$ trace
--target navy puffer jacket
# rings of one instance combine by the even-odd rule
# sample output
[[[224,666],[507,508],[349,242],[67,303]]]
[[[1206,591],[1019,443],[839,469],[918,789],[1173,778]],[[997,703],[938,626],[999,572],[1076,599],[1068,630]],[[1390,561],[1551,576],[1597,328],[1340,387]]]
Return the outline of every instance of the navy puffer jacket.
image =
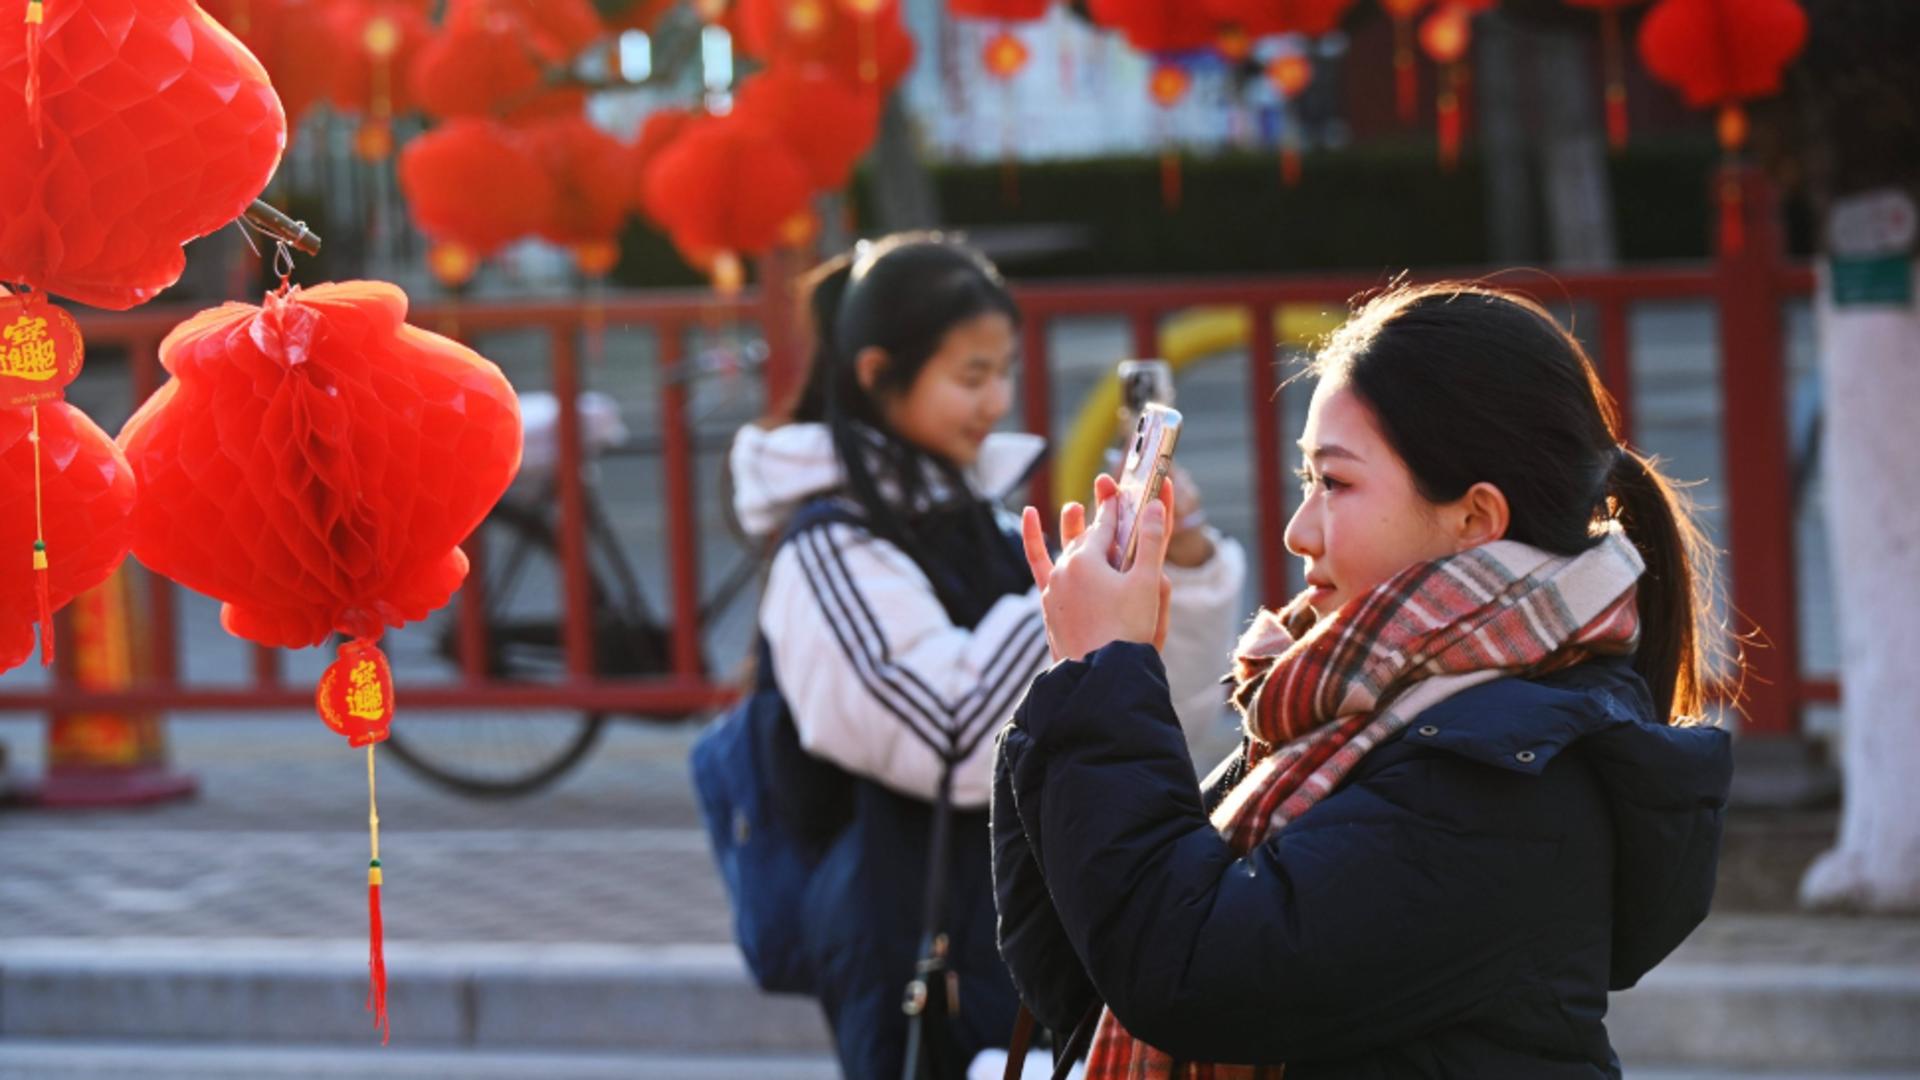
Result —
[[[1462,692],[1418,716],[1404,733],[1372,751],[1339,788],[1246,857],[1235,857],[1205,816],[1232,781],[1233,762],[1203,792],[1172,711],[1158,655],[1148,646],[1118,643],[1041,675],[1001,737],[991,815],[1001,950],[1021,994],[1049,1028],[1070,1029],[1098,995],[1132,1033],[1181,1060],[1288,1064],[1288,1080],[1472,1077],[1548,1080],[1621,1076],[1603,1024],[1608,990],[1633,986],[1707,915],[1732,763],[1724,730],[1657,723],[1647,689],[1625,659],[1594,660],[1539,680],[1505,679]]]

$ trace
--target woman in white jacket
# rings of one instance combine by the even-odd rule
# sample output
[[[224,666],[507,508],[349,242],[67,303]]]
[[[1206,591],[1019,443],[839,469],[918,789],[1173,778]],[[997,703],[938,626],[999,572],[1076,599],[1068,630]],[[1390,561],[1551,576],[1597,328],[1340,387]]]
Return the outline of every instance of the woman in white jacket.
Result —
[[[986,806],[991,776],[991,738],[1049,656],[1039,601],[1019,547],[1018,527],[1001,506],[1037,466],[1046,448],[1038,436],[994,431],[1011,407],[1020,315],[995,268],[975,251],[937,236],[902,236],[864,245],[818,272],[811,300],[817,340],[813,370],[789,424],[742,429],[731,451],[736,513],[750,534],[782,538],[769,573],[758,620],[803,750],[845,772],[851,810],[807,894],[808,949],[845,1074],[854,1078],[900,1077],[907,1049],[901,994],[914,972],[926,899],[932,806],[945,785],[954,811],[942,905],[948,964],[957,976],[959,1008],[927,1038],[936,1076],[959,1075],[980,1049],[1005,1046],[1018,1003],[995,948]],[[1174,537],[1168,671],[1176,695],[1210,718],[1224,701],[1216,663],[1234,637],[1245,560],[1237,544],[1202,525]]]

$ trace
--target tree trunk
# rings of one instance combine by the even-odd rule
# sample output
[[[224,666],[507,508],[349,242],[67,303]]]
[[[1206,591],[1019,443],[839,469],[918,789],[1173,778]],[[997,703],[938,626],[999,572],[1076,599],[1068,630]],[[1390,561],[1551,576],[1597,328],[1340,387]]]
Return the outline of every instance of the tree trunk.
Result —
[[[1823,463],[1830,499],[1827,510],[1839,609],[1843,698],[1844,812],[1838,846],[1818,860],[1803,881],[1802,898],[1808,905],[1874,911],[1920,911],[1920,817],[1913,796],[1920,779],[1920,699],[1911,674],[1920,650],[1920,509],[1909,471],[1920,458],[1920,426],[1912,420],[1920,397],[1920,305],[1910,300],[1901,307],[1836,307],[1824,273],[1816,315],[1827,442]]]
[[[916,132],[901,93],[897,91],[888,97],[883,113],[880,134],[872,154],[873,204],[879,233],[930,228],[939,223],[939,206],[931,176],[921,159]],[[863,227],[862,232],[873,233],[875,229]]]
[[[1521,70],[1517,55],[1522,33],[1498,8],[1484,16],[1475,38],[1475,81],[1477,112],[1480,119],[1480,141],[1485,162],[1484,181],[1489,235],[1488,252],[1494,263],[1511,265],[1529,262],[1537,258],[1536,202],[1528,159]]]
[[[1585,35],[1573,28],[1546,24],[1526,34],[1533,59],[1533,80],[1540,107],[1540,152],[1550,257],[1555,266],[1589,269],[1611,267],[1617,259],[1611,191],[1596,74]]]
[[[1802,901],[1810,906],[1884,912],[1920,912],[1920,822],[1913,795],[1920,772],[1920,700],[1911,675],[1920,652],[1920,504],[1909,476],[1920,455],[1920,426],[1913,419],[1920,396],[1920,310],[1909,282],[1905,299],[1873,304],[1837,305],[1832,279],[1841,258],[1857,254],[1858,241],[1829,228],[1818,298],[1816,310],[1825,423],[1824,462],[1841,642],[1843,815],[1838,846],[1818,859],[1802,882]],[[1824,221],[1836,197],[1884,189],[1913,196],[1920,182],[1920,64],[1920,5],[1907,0],[1808,0],[1811,38],[1795,84],[1796,106],[1788,121],[1812,198]],[[1911,239],[1891,255],[1918,275]]]

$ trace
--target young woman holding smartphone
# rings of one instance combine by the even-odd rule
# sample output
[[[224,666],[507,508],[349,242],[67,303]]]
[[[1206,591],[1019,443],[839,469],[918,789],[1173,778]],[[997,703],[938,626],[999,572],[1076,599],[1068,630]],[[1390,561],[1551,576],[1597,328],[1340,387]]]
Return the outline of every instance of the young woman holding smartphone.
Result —
[[[1325,1080],[1620,1077],[1603,1022],[1609,990],[1631,986],[1697,926],[1709,907],[1730,768],[1728,734],[1702,722],[1707,608],[1699,595],[1698,533],[1652,460],[1622,444],[1615,411],[1578,343],[1535,303],[1490,288],[1453,284],[1392,290],[1364,306],[1322,350],[1304,439],[1303,497],[1284,542],[1304,563],[1308,590],[1281,610],[1260,612],[1231,660],[1235,702],[1245,715],[1245,745],[1202,785],[1169,709],[1159,654],[1158,556],[1167,537],[1164,507],[1144,515],[1140,559],[1124,574],[1103,557],[1115,517],[1107,484],[1091,526],[1075,510],[1057,561],[1040,545],[1037,514],[1026,515],[1027,558],[1040,585],[1055,665],[1034,686],[1000,739],[992,814],[1003,953],[1023,996],[1045,1025],[1067,1030],[1095,1017],[1087,1077]]]

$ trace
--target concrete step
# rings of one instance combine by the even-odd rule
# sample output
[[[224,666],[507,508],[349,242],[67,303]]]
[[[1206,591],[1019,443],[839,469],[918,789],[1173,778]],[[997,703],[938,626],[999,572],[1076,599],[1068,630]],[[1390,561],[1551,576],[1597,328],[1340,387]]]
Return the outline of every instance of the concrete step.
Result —
[[[840,1076],[831,1059],[787,1056],[693,1055],[382,1049],[347,1049],[336,1047],[185,1046],[161,1043],[97,1043],[54,1040],[0,1042],[0,1080],[341,1080],[377,1076],[394,1080],[664,1080],[832,1080]],[[1878,1072],[1711,1070],[1681,1066],[1629,1069],[1630,1080],[1917,1080],[1920,1071]]]
[[[274,1047],[75,1042],[63,1040],[15,1041],[0,1042],[0,1080],[346,1080],[375,1076],[391,1080],[677,1080],[834,1080],[840,1074],[829,1057],[616,1053],[576,1053],[401,1049],[348,1049],[326,1046]]]
[[[767,1056],[823,1061],[829,1053],[824,1023],[814,1002],[759,993],[730,946],[402,945],[389,950],[392,1045],[385,1051]],[[358,943],[123,941],[0,942],[0,1042],[63,1040],[369,1048],[374,1040],[366,1012],[365,945]],[[1920,1072],[1920,966],[1847,963],[1728,963],[1675,961],[1656,970],[1637,989],[1615,996],[1608,1026],[1621,1057],[1638,1075],[1641,1062],[1726,1070]]]
[[[818,1006],[808,999],[760,994],[731,946],[618,947],[601,945],[398,944],[387,949],[392,1047],[421,1049],[456,1047],[810,1055],[828,1053],[826,1030]],[[365,942],[120,940],[0,942],[0,1039],[173,1040],[200,1042],[366,1046],[375,1040],[365,1006],[367,979]]]

